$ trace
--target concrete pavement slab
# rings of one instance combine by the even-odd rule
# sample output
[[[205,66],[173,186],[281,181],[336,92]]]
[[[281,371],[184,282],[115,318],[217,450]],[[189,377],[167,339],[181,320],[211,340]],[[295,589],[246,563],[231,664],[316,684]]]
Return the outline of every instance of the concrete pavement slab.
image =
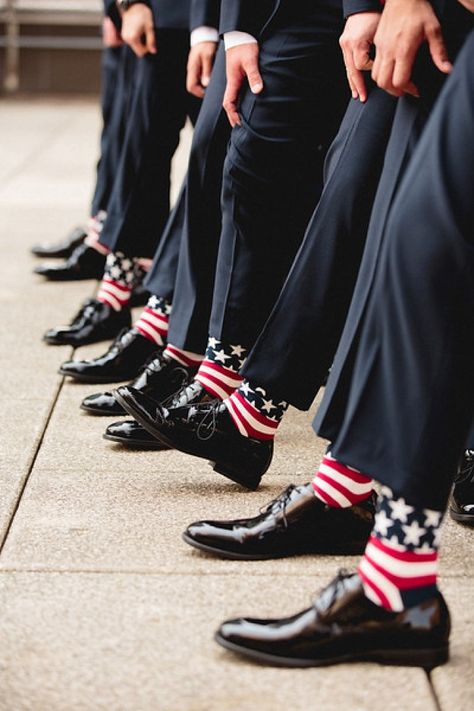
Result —
[[[412,711],[435,711],[426,675],[420,669],[386,668],[370,664],[343,665],[326,669],[291,670],[262,667],[240,659],[220,648],[211,637],[222,619],[242,614],[261,616],[288,614],[306,605],[315,591],[327,581],[304,575],[284,582],[266,575],[257,582],[244,575],[215,576],[64,574],[17,574],[0,574],[0,596],[2,607],[8,606],[9,614],[0,620],[0,659],[1,709],[48,711],[209,711],[306,711],[312,707],[327,711],[368,711],[376,705],[388,711],[408,708]]]

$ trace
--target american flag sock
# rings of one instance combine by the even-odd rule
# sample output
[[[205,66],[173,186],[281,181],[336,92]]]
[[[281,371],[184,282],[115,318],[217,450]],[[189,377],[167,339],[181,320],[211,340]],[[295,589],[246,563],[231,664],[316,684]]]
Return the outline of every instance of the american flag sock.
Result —
[[[378,504],[374,528],[358,570],[367,597],[376,604],[392,611],[400,611],[418,604],[434,595],[437,589],[438,549],[442,512],[429,509],[421,509],[410,505],[402,498],[395,498],[391,490],[383,486]]]
[[[86,244],[102,254],[105,255],[109,254],[110,250],[105,246],[101,244],[99,240],[107,215],[106,211],[100,211],[95,215],[90,218],[87,229],[87,236],[85,240]]]
[[[168,330],[169,315],[171,312],[171,303],[164,298],[156,296],[151,296],[148,301],[138,320],[135,322],[134,326],[139,332],[144,337],[160,346],[164,344]]]
[[[316,496],[330,507],[337,508],[347,508],[369,497],[373,489],[373,480],[355,469],[339,462],[327,451],[312,482],[313,489]]]
[[[238,389],[234,391],[228,399],[224,402],[234,423],[241,434],[247,437],[266,440],[273,439],[284,414],[288,407],[288,403],[284,401],[274,402],[267,392],[261,387],[252,388],[249,382],[244,380]]]
[[[195,378],[205,389],[209,393],[213,396],[222,400],[226,399],[242,382],[242,378],[238,373],[244,362],[246,353],[246,349],[239,345],[226,345],[214,337],[210,337],[208,341],[205,357],[201,364],[198,372]]]
[[[203,360],[203,356],[202,355],[187,351],[177,347],[175,345],[168,343],[164,352],[164,355],[174,360],[187,367],[198,367]]]
[[[137,263],[137,259],[126,257],[123,253],[117,252],[108,254],[106,260],[104,275],[98,290],[97,299],[102,302],[107,304],[115,310],[119,311],[127,305],[130,299],[133,288],[137,286],[143,279],[145,272]]]

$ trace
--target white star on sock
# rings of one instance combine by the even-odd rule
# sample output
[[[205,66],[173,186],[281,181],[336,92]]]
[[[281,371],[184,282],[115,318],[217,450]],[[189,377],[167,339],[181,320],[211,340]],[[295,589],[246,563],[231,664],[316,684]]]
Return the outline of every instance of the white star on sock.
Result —
[[[170,315],[172,309],[172,305],[170,304],[166,304],[165,309],[165,313],[166,315]]]
[[[128,259],[124,259],[122,262],[122,269],[126,271],[131,269],[132,267],[132,262]]]
[[[223,349],[214,353],[214,357],[215,361],[219,361],[225,364],[226,360],[231,358],[229,357],[231,356],[226,355]]]
[[[426,529],[419,526],[418,521],[414,520],[409,526],[407,525],[402,526],[402,530],[404,531],[405,535],[404,544],[407,545],[411,544],[415,546],[419,546],[421,536],[426,533]]]
[[[231,355],[235,355],[240,358],[245,352],[246,349],[239,345],[234,346],[230,345],[231,351]]]
[[[392,517],[399,520],[403,523],[406,523],[408,515],[414,511],[413,507],[406,504],[404,499],[402,498],[387,502],[392,510]]]
[[[267,412],[268,413],[270,413],[272,409],[276,409],[274,405],[272,400],[266,400],[262,398],[264,404],[261,408],[263,412],[263,410]]]
[[[423,509],[423,513],[425,516],[425,526],[430,527],[438,527],[442,516],[441,512],[436,511],[428,509]]]
[[[121,274],[121,271],[119,267],[117,266],[113,266],[110,270],[110,274],[111,278],[115,280],[120,278]]]
[[[441,529],[440,527],[436,529],[433,535],[433,546],[437,548],[439,546],[441,533]]]
[[[388,528],[393,526],[393,523],[387,515],[383,509],[377,513],[376,518],[376,523],[375,523],[377,531],[384,537],[388,537]]]
[[[208,342],[208,347],[214,349],[217,347],[218,341],[217,339],[213,337],[209,337]]]
[[[240,385],[239,389],[244,395],[246,398],[252,392],[253,392],[251,388],[249,382],[245,381]]]

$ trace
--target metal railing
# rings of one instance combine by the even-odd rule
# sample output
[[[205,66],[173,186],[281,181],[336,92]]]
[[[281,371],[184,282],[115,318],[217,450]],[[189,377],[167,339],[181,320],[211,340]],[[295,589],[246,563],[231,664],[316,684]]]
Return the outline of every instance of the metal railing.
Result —
[[[79,50],[100,49],[101,43],[99,36],[95,37],[82,34],[64,35],[58,34],[42,36],[26,35],[21,32],[22,25],[29,26],[88,27],[100,26],[103,3],[99,0],[0,0],[0,22],[5,28],[4,34],[0,36],[0,47],[5,48],[5,71],[3,85],[6,92],[14,92],[19,88],[20,76],[20,57],[22,48],[43,49],[64,49]]]

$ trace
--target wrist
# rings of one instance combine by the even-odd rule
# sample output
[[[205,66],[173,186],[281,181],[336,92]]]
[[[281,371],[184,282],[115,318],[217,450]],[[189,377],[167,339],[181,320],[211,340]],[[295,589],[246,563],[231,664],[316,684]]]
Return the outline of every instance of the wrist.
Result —
[[[145,5],[149,7],[149,0],[116,0],[116,4],[121,12],[125,12],[134,5],[141,4]]]

